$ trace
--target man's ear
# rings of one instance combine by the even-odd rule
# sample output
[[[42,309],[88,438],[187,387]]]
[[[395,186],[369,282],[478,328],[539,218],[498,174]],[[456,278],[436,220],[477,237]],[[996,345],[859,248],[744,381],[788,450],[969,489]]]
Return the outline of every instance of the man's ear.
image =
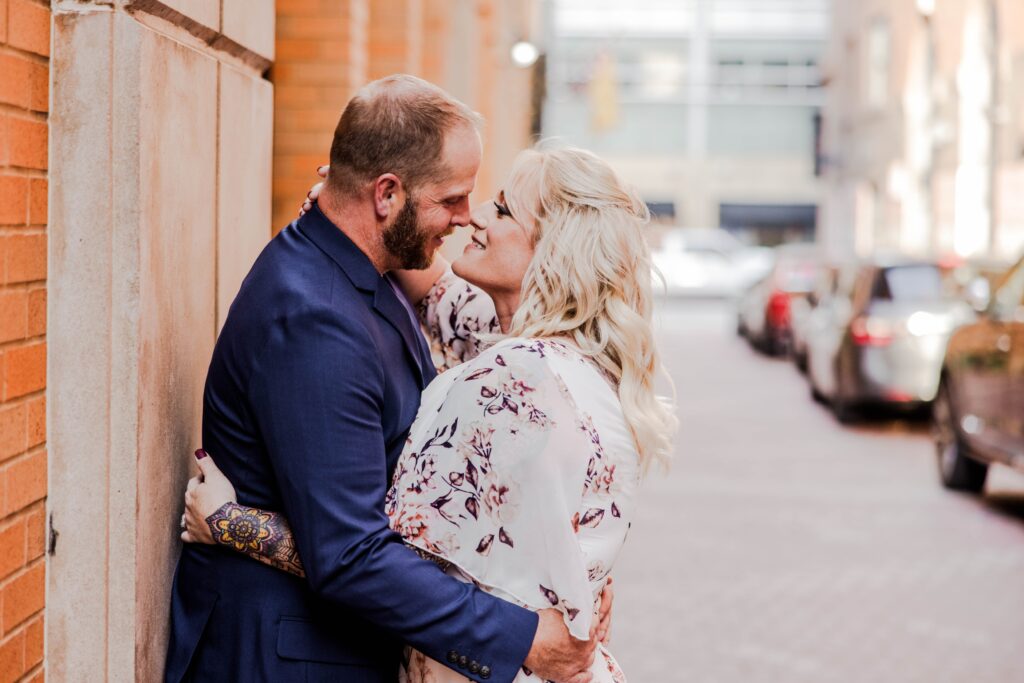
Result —
[[[388,173],[378,176],[374,183],[373,190],[373,198],[375,211],[379,219],[386,219],[401,208],[405,200],[404,188],[400,179],[395,174]]]

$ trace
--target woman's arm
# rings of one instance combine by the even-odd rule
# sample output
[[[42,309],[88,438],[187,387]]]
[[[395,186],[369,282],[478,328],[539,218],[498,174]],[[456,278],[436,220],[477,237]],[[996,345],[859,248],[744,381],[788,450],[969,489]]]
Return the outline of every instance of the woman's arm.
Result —
[[[423,270],[403,270],[393,271],[396,280],[409,302],[415,307],[425,298],[439,278],[445,273],[449,265],[447,259],[436,253],[432,265]],[[300,217],[310,210],[317,201],[325,181],[320,181],[311,187],[300,209]],[[317,167],[317,174],[325,180],[329,171],[329,165]]]
[[[426,297],[437,282],[446,272],[450,264],[448,260],[438,252],[434,257],[432,264],[427,269],[419,270],[400,270],[392,271],[396,281],[410,303],[414,308]]]
[[[231,548],[256,560],[303,578],[305,573],[297,551],[291,529],[282,513],[267,511],[240,505],[233,502],[226,502],[205,520],[215,543]]]
[[[223,545],[259,561],[300,577],[305,575],[290,526],[284,515],[238,504],[233,486],[205,451],[201,449],[194,454],[201,473],[188,482],[185,497],[185,512],[182,519],[182,541]]]

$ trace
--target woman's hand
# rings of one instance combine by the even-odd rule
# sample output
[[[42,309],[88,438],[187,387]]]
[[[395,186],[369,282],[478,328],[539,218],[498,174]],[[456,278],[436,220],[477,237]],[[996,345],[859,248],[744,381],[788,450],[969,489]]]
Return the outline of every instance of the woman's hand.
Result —
[[[300,208],[299,217],[303,216],[306,212],[310,211],[318,198],[324,183],[325,182],[321,181],[312,186],[308,193],[306,198]],[[325,165],[317,168],[317,174],[322,178],[326,179],[329,169],[329,165]]]
[[[206,452],[201,449],[196,451],[195,456],[201,473],[189,480],[185,495],[185,512],[182,517],[182,529],[181,538],[184,542],[214,544],[214,540],[206,519],[228,502],[237,502],[235,491],[232,484],[218,468]]]

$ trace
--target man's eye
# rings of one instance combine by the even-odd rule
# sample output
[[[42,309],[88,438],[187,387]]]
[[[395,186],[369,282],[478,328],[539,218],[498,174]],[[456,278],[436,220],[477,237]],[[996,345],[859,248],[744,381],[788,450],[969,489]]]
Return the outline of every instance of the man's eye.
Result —
[[[454,197],[452,198],[448,198],[443,202],[448,206],[456,206],[462,201],[462,197]]]

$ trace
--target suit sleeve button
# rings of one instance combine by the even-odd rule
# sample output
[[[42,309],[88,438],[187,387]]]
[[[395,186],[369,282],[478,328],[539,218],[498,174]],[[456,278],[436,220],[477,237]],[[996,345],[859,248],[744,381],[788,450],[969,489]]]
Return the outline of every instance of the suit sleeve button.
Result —
[[[484,679],[488,679],[491,674],[491,668],[485,665],[480,668],[479,676]]]
[[[466,668],[468,664],[468,659],[466,655],[461,655],[458,659],[458,666],[461,668]]]
[[[460,657],[456,651],[452,650],[447,653],[447,661],[450,663],[456,663]]]
[[[475,661],[470,661],[468,668],[471,673],[476,674],[480,672],[481,668],[480,664]]]

